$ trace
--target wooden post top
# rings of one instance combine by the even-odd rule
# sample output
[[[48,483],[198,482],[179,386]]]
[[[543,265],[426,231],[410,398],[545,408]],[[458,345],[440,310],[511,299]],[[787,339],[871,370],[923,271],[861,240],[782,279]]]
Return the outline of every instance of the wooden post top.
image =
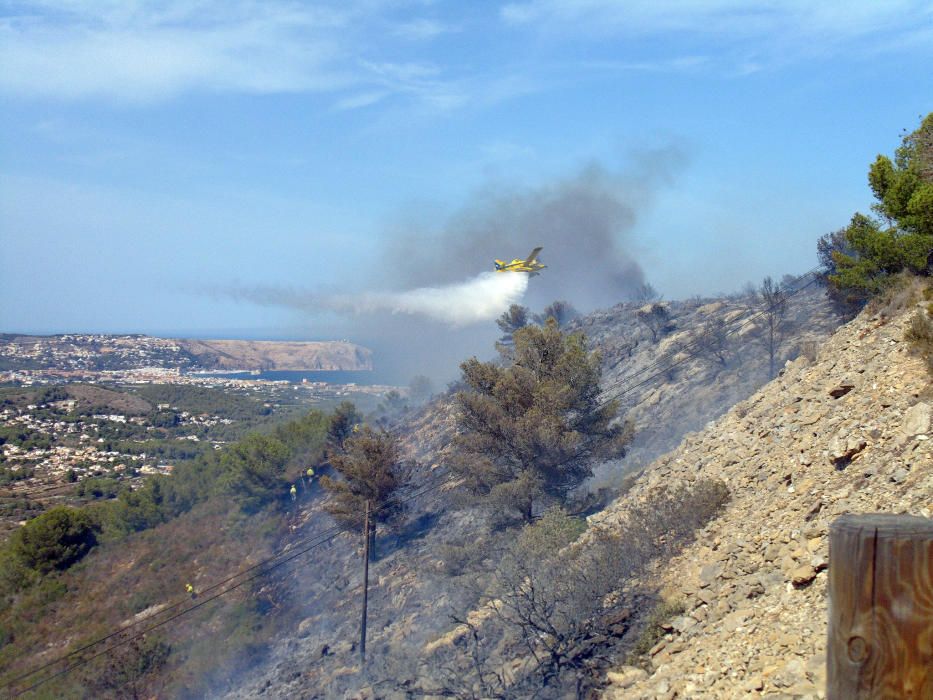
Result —
[[[933,700],[933,534],[933,519],[906,515],[878,514],[848,514],[840,517],[831,524],[829,541],[830,561],[828,582],[829,614],[827,645],[827,700]]]
[[[876,530],[877,537],[889,537],[922,536],[933,537],[933,519],[909,515],[897,515],[880,513],[870,514],[847,514],[839,517],[830,524],[830,532],[849,533],[871,529]]]

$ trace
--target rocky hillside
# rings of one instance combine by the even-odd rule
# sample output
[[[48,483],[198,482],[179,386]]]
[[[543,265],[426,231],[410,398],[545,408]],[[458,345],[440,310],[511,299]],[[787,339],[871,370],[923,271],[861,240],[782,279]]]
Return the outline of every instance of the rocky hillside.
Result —
[[[706,478],[723,479],[733,494],[725,512],[701,531],[696,541],[660,573],[665,598],[685,603],[686,613],[669,621],[667,634],[650,652],[651,673],[627,666],[608,673],[607,698],[657,698],[822,697],[825,681],[827,534],[830,523],[843,513],[882,512],[931,516],[933,497],[933,435],[931,382],[921,360],[912,355],[904,336],[910,313],[888,319],[863,313],[823,344],[814,360],[800,357],[787,365],[779,377],[699,433],[688,435],[676,449],[650,464],[627,495],[591,519],[594,525],[611,528],[634,502],[666,484]]]
[[[667,303],[665,328],[655,335],[638,318],[639,305],[627,304],[586,316],[575,322],[604,354],[606,396],[619,395],[645,437],[637,439],[630,456],[620,464],[605,465],[600,475],[611,492],[616,476],[673,447],[684,433],[713,419],[768,380],[768,355],[762,348],[760,326],[749,320],[759,307],[748,297],[698,302]],[[276,598],[284,611],[281,637],[255,667],[217,691],[218,696],[240,698],[269,694],[276,697],[339,697],[360,685],[355,647],[359,621],[360,564],[356,538],[346,536],[316,552],[309,568],[275,582]],[[369,642],[375,664],[402,649],[419,658],[422,646],[442,636],[451,628],[450,613],[462,614],[472,602],[469,592],[458,589],[439,569],[445,545],[470,538],[478,526],[469,512],[452,509],[448,495],[442,489],[412,503],[412,512],[421,514],[400,537],[380,538],[380,557],[371,570]],[[398,425],[411,451],[423,464],[416,483],[429,483],[435,470],[442,474],[446,448],[457,423],[450,401],[442,397]],[[779,358],[796,357],[808,338],[825,340],[840,323],[819,288],[811,287],[789,300],[782,341],[777,347]],[[729,331],[717,356],[684,352],[705,324],[721,318]],[[328,525],[319,500],[299,504],[293,536],[310,535]],[[676,372],[657,377],[625,394],[625,381],[637,375],[639,381],[651,375],[654,362],[682,352]],[[391,667],[380,672],[391,677]]]
[[[603,399],[617,399],[621,415],[634,423],[635,436],[623,461],[601,465],[594,486],[616,487],[624,474],[634,471],[676,446],[687,432],[697,430],[769,381],[770,366],[762,302],[750,295],[721,298],[665,302],[645,306],[627,302],[583,316],[569,324],[568,331],[584,331],[591,348],[599,351],[603,361]],[[811,354],[843,321],[826,298],[824,287],[812,283],[789,296],[775,342],[775,368],[803,354]],[[439,463],[456,425],[451,405],[442,397],[415,415],[408,416],[400,427],[408,436],[414,455]],[[641,319],[651,307],[663,308],[663,322],[653,329]],[[718,345],[703,335],[711,330],[718,334]],[[671,371],[662,373],[658,370],[675,365]]]
[[[604,357],[604,397],[618,399],[623,414],[636,425],[636,436],[623,465],[630,472],[676,446],[687,432],[697,430],[770,380],[766,305],[758,298],[745,295],[715,299],[701,299],[661,303],[668,316],[654,334],[650,326],[649,308],[626,303],[582,318],[572,327],[581,329]],[[786,361],[811,352],[842,323],[826,298],[824,288],[814,282],[789,296],[783,316],[777,322],[774,351],[776,370]],[[658,376],[660,368],[674,368]],[[811,282],[807,277],[800,284]]]

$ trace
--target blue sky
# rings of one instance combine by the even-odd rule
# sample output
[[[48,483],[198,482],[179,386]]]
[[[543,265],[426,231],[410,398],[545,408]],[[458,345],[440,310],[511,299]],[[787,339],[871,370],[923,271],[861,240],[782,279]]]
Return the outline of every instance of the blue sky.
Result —
[[[316,338],[355,330],[329,315],[245,302],[223,291],[250,285],[333,294],[354,289],[403,288],[414,277],[393,278],[400,238],[417,229],[425,266],[442,265],[457,222],[491,191],[543,193],[594,166],[606,172],[631,215],[614,243],[668,299],[732,290],[765,276],[804,271],[815,264],[815,239],[871,205],[865,174],[877,152],[891,153],[903,128],[914,129],[933,103],[933,2],[837,2],[525,0],[514,2],[444,2],[440,0],[226,1],[44,0],[0,3],[0,260],[0,332],[120,331]],[[477,252],[485,259],[523,255],[526,236]],[[560,260],[549,259],[549,274],[560,277]],[[607,294],[590,297],[606,304],[618,301]],[[657,154],[675,154],[659,166]]]

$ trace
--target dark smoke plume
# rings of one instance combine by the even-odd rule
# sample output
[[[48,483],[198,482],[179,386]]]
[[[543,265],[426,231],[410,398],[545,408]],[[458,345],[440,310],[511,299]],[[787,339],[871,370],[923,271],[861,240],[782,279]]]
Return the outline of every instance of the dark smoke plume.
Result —
[[[636,222],[638,210],[648,205],[657,186],[670,180],[686,160],[683,151],[674,147],[633,155],[631,171],[615,175],[599,165],[590,165],[572,178],[533,189],[508,188],[487,186],[438,233],[398,230],[388,245],[388,270],[402,278],[404,285],[420,285],[461,280],[481,269],[491,269],[493,258],[510,259],[527,255],[535,246],[544,246],[540,258],[549,268],[530,282],[526,303],[538,307],[557,299],[567,299],[583,310],[614,304],[630,296],[645,281],[642,269],[627,250],[627,236]]]
[[[673,146],[631,153],[627,170],[614,173],[598,164],[589,165],[570,178],[534,188],[487,185],[444,225],[411,217],[390,227],[386,246],[371,289],[344,294],[322,295],[292,288],[269,286],[225,289],[223,293],[243,301],[291,308],[312,314],[324,311],[335,312],[342,318],[332,330],[341,337],[349,337],[374,349],[379,372],[403,383],[416,374],[428,374],[441,382],[455,377],[457,363],[473,354],[489,355],[498,332],[493,321],[464,326],[457,315],[470,320],[470,311],[451,308],[447,323],[440,324],[434,301],[439,290],[463,290],[484,271],[492,271],[494,259],[524,258],[534,247],[543,246],[540,260],[549,267],[530,280],[523,299],[512,299],[538,310],[556,299],[565,299],[583,311],[627,300],[645,281],[643,271],[630,252],[629,235],[640,211],[651,205],[655,192],[674,178],[687,162],[683,149]],[[424,316],[422,292],[431,300],[431,312]],[[471,320],[489,317],[485,312]]]

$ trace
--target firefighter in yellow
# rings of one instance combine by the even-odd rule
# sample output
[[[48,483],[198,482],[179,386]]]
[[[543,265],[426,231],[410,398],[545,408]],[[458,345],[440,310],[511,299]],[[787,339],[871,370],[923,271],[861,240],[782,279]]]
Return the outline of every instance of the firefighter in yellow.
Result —
[[[189,582],[185,584],[185,588],[187,593],[192,599],[196,597],[195,594],[194,589],[191,583]]]
[[[296,500],[297,496],[297,489],[295,485],[296,484],[292,484],[289,492],[292,500]]]

